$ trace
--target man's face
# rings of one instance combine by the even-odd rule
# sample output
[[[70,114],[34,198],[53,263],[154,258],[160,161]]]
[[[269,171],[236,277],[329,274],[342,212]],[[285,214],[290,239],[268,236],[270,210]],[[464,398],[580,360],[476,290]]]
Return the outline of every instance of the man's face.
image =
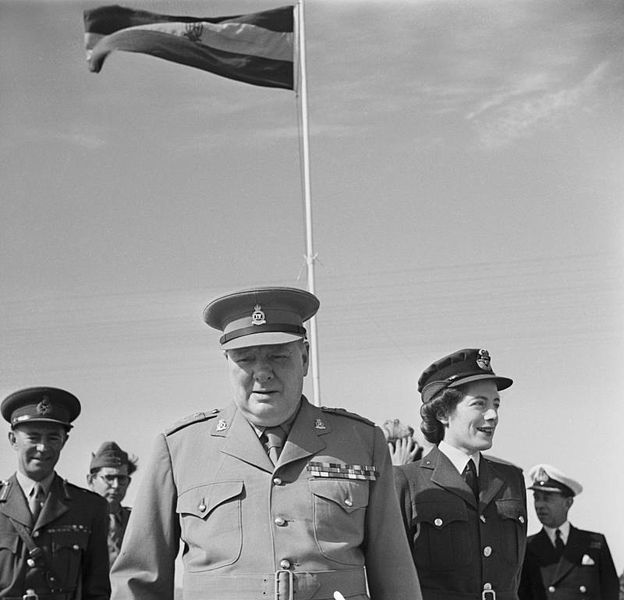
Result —
[[[498,412],[500,400],[495,382],[491,380],[480,380],[460,386],[460,390],[464,393],[464,397],[449,414],[441,420],[445,427],[444,441],[468,454],[472,454],[491,448],[495,429],[498,423]]]
[[[59,459],[61,451],[67,439],[67,431],[62,425],[48,422],[36,422],[17,425],[13,430],[9,431],[8,437],[11,445],[18,455],[18,471],[33,480],[40,481],[46,478],[53,470]]]
[[[131,479],[128,473],[128,465],[123,465],[119,467],[100,467],[97,472],[89,474],[88,478],[89,487],[95,492],[106,499],[111,508],[117,509],[125,496]]]
[[[541,523],[547,527],[556,528],[563,524],[567,519],[568,512],[573,502],[573,497],[569,497],[557,492],[547,492],[536,490],[534,492],[534,505],[537,516]]]
[[[257,346],[226,351],[230,380],[234,393],[234,401],[248,420],[257,426],[275,426],[287,421],[299,407],[303,386],[303,381],[308,369],[308,347],[302,340],[285,344]]]

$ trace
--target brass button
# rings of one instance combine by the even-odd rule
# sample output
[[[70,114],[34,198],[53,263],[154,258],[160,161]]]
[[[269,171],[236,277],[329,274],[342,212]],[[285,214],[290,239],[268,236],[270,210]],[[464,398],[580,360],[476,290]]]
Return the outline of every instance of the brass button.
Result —
[[[279,517],[278,517],[274,519],[274,523],[279,527],[285,526],[286,522],[283,518]]]
[[[520,515],[519,518],[520,523],[524,524],[525,520],[524,516],[522,515]]]
[[[548,591],[551,593],[554,593],[556,588],[552,585],[548,587]]]
[[[75,543],[72,547],[73,549],[77,551],[80,550],[80,546],[76,544]]]
[[[579,591],[582,593],[586,593],[587,589],[586,586],[582,585],[579,587]]]
[[[32,558],[28,558],[26,561],[27,565],[31,568],[35,567],[35,562]]]
[[[491,590],[492,588],[492,584],[490,583],[485,583],[483,587],[484,590]]]
[[[350,498],[346,498],[344,501],[344,504],[349,507],[351,507],[353,504],[352,500]]]
[[[434,525],[438,527],[442,526],[443,524],[443,520],[440,518],[436,518],[434,521]]]
[[[290,561],[286,559],[282,559],[280,563],[280,567],[283,569],[290,569],[291,565]]]
[[[490,546],[486,546],[483,550],[483,554],[485,557],[489,557],[492,553],[492,549]]]
[[[198,510],[201,512],[205,512],[207,508],[205,504],[201,503],[198,507]]]
[[[282,479],[278,477],[275,477],[273,480],[273,484],[277,486],[282,485]]]
[[[480,518],[481,522],[486,523],[486,517],[482,514],[481,516],[480,514]]]

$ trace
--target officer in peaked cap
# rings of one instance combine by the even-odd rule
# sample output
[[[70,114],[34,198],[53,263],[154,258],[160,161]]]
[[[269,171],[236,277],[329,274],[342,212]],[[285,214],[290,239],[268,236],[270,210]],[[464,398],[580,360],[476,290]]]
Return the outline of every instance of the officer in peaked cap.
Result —
[[[18,391],[5,398],[0,407],[1,414],[10,424],[9,441],[17,456],[17,471],[7,480],[0,482],[0,539],[5,550],[0,553],[0,597],[4,599],[49,600],[67,600],[71,598],[102,600],[109,598],[110,590],[106,544],[106,503],[99,496],[65,481],[55,473],[55,468],[73,422],[80,413],[80,403],[74,395],[64,390],[51,387],[34,387]]]
[[[521,600],[532,600],[536,596],[535,589],[539,588],[544,597],[560,600],[595,598],[603,600],[617,600],[619,595],[619,584],[617,574],[605,536],[599,533],[577,529],[568,522],[568,513],[576,496],[582,492],[583,486],[557,468],[547,464],[537,464],[529,470],[530,485],[528,489],[533,491],[535,512],[543,526],[541,530],[528,538],[526,558],[519,592]]]
[[[494,374],[489,353],[486,349],[463,349],[437,360],[422,373],[417,386],[421,396],[421,429],[428,441],[434,445],[430,452],[416,462],[395,467],[395,483],[414,562],[418,570],[424,599],[457,598],[482,598],[486,600],[515,600],[524,552],[527,520],[525,487],[521,469],[482,453],[490,449],[498,422],[498,410],[501,401],[499,391],[510,387],[513,380]]]
[[[131,459],[126,451],[122,450],[116,442],[109,441],[103,443],[100,447],[92,456],[87,482],[90,489],[104,498],[108,504],[108,540],[109,562],[111,566],[119,553],[130,515],[131,509],[121,504],[127,492],[131,479],[132,474],[136,471],[136,459]]]
[[[294,288],[260,288],[227,295],[212,301],[204,311],[204,321],[221,332],[220,344],[224,353],[234,398],[222,408],[206,409],[175,424],[158,437],[151,462],[147,465],[120,554],[112,569],[113,599],[159,600],[174,596],[174,563],[181,542],[184,546],[184,600],[254,600],[260,598],[316,600],[333,598],[336,591],[351,599],[396,600],[400,598],[421,599],[418,580],[409,552],[392,483],[392,467],[382,431],[368,420],[340,409],[321,408],[311,405],[301,393],[309,362],[305,322],[315,314],[320,303],[313,294]]]

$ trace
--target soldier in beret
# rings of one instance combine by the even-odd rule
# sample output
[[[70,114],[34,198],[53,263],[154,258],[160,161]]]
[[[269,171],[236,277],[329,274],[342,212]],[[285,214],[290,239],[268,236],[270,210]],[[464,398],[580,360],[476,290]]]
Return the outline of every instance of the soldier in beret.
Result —
[[[47,387],[36,387],[18,391],[5,398],[0,407],[1,415],[12,425],[7,438],[17,457],[17,472],[7,480],[0,482],[0,598],[7,600],[104,600],[110,597],[106,539],[107,519],[106,502],[98,495],[64,481],[56,474],[55,469],[73,422],[80,413],[80,403],[75,396],[62,389]]]
[[[302,395],[303,381],[308,369],[308,347],[304,322],[316,313],[319,303],[313,294],[294,288],[261,288],[228,295],[210,303],[203,314],[207,324],[223,332],[221,340],[234,398],[223,408],[208,409],[180,421],[158,437],[151,462],[147,466],[121,550],[112,572],[113,599],[160,600],[173,598],[175,557],[183,544],[184,600],[293,600],[330,600],[336,591],[353,600],[420,600],[418,578],[410,557],[392,481],[392,467],[383,433],[370,421],[340,409],[315,408]]]
[[[131,481],[131,476],[136,470],[136,459],[130,459],[128,453],[123,451],[113,440],[102,444],[96,453],[92,454],[89,473],[86,478],[90,489],[104,498],[108,504],[108,539],[109,561],[111,567],[118,555],[130,515],[131,509],[121,505]]]
[[[576,496],[582,492],[582,485],[552,465],[540,464],[531,468],[529,475],[531,483],[528,489],[533,490],[535,511],[543,527],[540,532],[528,538],[527,551],[520,589],[520,600],[535,600],[535,587],[541,587],[545,598],[556,600],[594,599],[605,600],[618,600],[619,586],[617,574],[605,536],[599,533],[577,529],[568,522],[568,513]]]
[[[436,446],[417,462],[395,467],[395,481],[405,525],[425,600],[457,600],[481,598],[485,600],[516,600],[526,541],[526,492],[520,468],[481,453],[491,447],[497,425],[500,400],[499,391],[509,387],[513,381],[493,373],[489,352],[479,349],[464,349],[438,360],[425,370],[419,380],[419,390],[422,396],[421,427],[426,439]]]

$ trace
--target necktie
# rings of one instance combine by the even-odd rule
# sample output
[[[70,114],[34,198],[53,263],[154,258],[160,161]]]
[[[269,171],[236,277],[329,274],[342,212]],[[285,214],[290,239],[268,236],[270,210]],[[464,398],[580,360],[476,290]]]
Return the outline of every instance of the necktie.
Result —
[[[30,510],[33,516],[34,521],[36,522],[45,498],[43,487],[38,483],[36,483],[31,491],[28,502]]]
[[[476,466],[472,458],[467,463],[463,473],[463,477],[466,482],[471,489],[477,501],[479,497],[479,487],[478,478],[476,470]]]
[[[267,427],[264,431],[263,436],[265,439],[265,446],[269,456],[273,463],[277,464],[280,453],[287,433],[279,426],[275,427]]]
[[[121,523],[120,523],[118,514],[110,513],[109,516],[108,542],[109,560],[111,567],[114,560],[118,555],[120,551],[122,539]]]
[[[555,534],[555,548],[557,556],[560,557],[562,556],[564,548],[564,543],[562,538],[560,529],[556,529]]]

